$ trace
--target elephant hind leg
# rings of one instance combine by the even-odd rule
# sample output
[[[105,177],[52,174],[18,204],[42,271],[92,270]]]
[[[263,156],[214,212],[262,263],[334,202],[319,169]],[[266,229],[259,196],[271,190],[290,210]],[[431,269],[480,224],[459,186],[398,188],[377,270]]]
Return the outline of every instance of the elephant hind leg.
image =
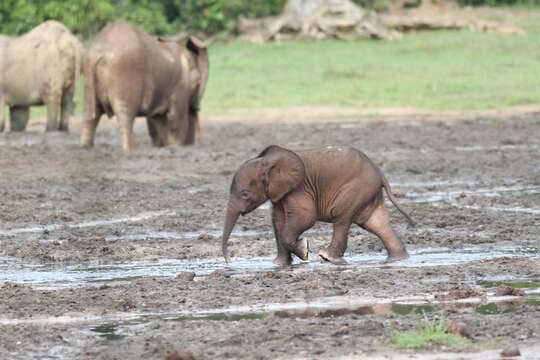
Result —
[[[407,251],[402,241],[398,239],[391,226],[388,212],[382,201],[375,207],[374,210],[367,220],[361,223],[356,223],[361,227],[379,237],[383,243],[388,253],[388,260],[393,261],[400,260],[408,257]]]
[[[159,116],[149,117],[147,119],[147,125],[150,137],[151,137],[152,145],[155,147],[163,147],[167,145],[167,118],[163,114]]]
[[[11,131],[18,132],[24,131],[26,129],[29,119],[30,114],[29,107],[25,106],[10,106],[10,119]]]

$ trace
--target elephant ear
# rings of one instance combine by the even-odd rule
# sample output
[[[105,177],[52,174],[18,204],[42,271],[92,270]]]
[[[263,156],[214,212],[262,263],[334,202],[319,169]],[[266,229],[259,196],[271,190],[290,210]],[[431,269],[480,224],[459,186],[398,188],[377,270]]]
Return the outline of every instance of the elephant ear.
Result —
[[[261,152],[258,157],[262,159],[262,165],[264,174],[263,178],[266,194],[271,201],[275,203],[282,199],[284,196],[299,186],[305,178],[305,167],[300,157],[293,152],[275,145],[271,145]]]
[[[200,78],[198,86],[197,95],[194,106],[198,108],[200,102],[203,96],[206,86],[208,79],[209,69],[208,52],[206,43],[205,43],[194,36],[188,36],[186,43],[186,48],[194,55],[197,68],[200,74]]]

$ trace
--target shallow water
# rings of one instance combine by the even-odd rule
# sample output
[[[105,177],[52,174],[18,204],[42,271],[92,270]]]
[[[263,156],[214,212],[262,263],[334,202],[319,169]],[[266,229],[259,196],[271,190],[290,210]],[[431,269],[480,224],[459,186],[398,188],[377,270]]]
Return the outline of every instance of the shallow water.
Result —
[[[462,196],[481,197],[495,197],[517,195],[536,194],[540,193],[540,186],[496,186],[498,187],[470,189],[461,189],[449,191],[437,191],[415,192],[407,192],[405,198],[408,202],[421,203],[444,202],[453,202]],[[478,208],[484,208],[479,206]]]
[[[0,318],[0,325],[39,324],[61,324],[84,323],[92,324],[88,329],[100,336],[107,337],[113,334],[115,340],[123,337],[120,326],[124,328],[132,326],[144,324],[157,319],[168,321],[225,321],[260,320],[270,316],[299,318],[320,317],[331,317],[349,315],[377,315],[381,316],[393,314],[399,315],[418,314],[443,311],[449,307],[453,309],[460,308],[473,308],[478,314],[489,315],[515,311],[520,306],[524,305],[536,307],[540,305],[539,289],[527,291],[525,296],[496,296],[490,292],[486,296],[465,298],[454,300],[439,300],[429,294],[420,294],[416,296],[381,298],[350,296],[338,296],[319,298],[306,301],[296,301],[280,303],[260,303],[211,309],[203,309],[188,311],[164,312],[129,313],[121,312],[101,316],[97,315],[83,315],[39,317],[20,319],[12,319]]]
[[[25,263],[15,258],[3,257],[0,261],[0,282],[9,282],[34,285],[40,288],[60,288],[89,285],[98,285],[105,282],[147,277],[172,277],[181,272],[193,272],[198,276],[204,276],[216,271],[224,271],[229,276],[233,276],[276,269],[270,257],[234,258],[227,265],[221,258],[216,258],[188,260],[164,259],[157,261],[139,261],[101,264],[96,263],[58,264],[31,264]],[[540,249],[531,247],[511,247],[492,249],[475,247],[456,250],[442,248],[436,249],[427,248],[412,250],[409,258],[401,261],[389,263],[385,262],[386,254],[380,253],[359,254],[345,257],[349,265],[335,266],[327,263],[323,263],[312,253],[310,261],[297,263],[290,268],[291,271],[298,271],[328,268],[340,269],[370,267],[411,267],[444,266],[503,257],[518,257],[540,259]]]

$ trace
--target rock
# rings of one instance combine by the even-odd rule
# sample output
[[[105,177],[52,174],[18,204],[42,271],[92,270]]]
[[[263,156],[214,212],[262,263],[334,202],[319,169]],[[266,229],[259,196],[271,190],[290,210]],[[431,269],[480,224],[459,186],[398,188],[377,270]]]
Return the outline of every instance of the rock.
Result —
[[[165,360],[196,360],[196,359],[192,352],[188,350],[183,350],[177,351],[179,350],[175,350],[173,351],[167,351],[165,354]]]
[[[214,240],[214,236],[211,235],[206,232],[201,232],[197,239],[200,240],[205,241]]]
[[[525,292],[521,289],[517,289],[507,285],[501,285],[497,287],[495,294],[498,296],[525,296]]]
[[[447,331],[449,333],[471,339],[473,338],[470,331],[466,326],[465,324],[457,321],[452,320],[448,322]]]
[[[193,281],[196,275],[194,272],[187,271],[183,271],[176,274],[176,278],[183,281],[190,282],[188,281]]]
[[[484,292],[479,290],[467,287],[462,288],[452,289],[444,293],[437,294],[433,295],[436,300],[442,300],[444,301],[461,299],[475,297],[482,297],[486,294]]]
[[[521,355],[519,348],[516,346],[509,346],[505,348],[505,349],[501,351],[500,355],[502,358],[515,357],[520,357]]]
[[[230,277],[230,273],[222,270],[215,270],[208,275],[208,278],[213,279],[221,279],[228,278]]]

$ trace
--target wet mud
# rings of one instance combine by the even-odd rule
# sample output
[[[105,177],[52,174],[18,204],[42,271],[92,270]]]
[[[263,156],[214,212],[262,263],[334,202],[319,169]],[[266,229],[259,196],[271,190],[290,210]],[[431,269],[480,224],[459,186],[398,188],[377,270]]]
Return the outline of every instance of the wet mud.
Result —
[[[142,121],[137,125],[137,150],[128,155],[121,153],[113,122],[102,122],[94,150],[79,149],[76,123],[72,134],[41,134],[41,124],[32,124],[27,134],[0,134],[0,306],[0,358],[43,357],[61,359],[163,358],[166,351],[188,349],[198,358],[372,358],[444,355],[451,359],[468,354],[497,354],[506,345],[518,345],[524,354],[531,354],[540,340],[540,117],[533,114],[503,118],[429,119],[372,117],[320,118],[267,122],[251,119],[221,122],[218,118],[204,123],[202,142],[194,147],[151,149]],[[351,229],[345,267],[321,263],[315,253],[330,241],[332,230],[327,224],[318,224],[304,235],[311,243],[310,261],[279,269],[272,265],[275,249],[268,204],[240,219],[230,241],[232,261],[226,265],[221,257],[219,238],[231,176],[239,165],[273,142],[297,150],[328,144],[350,144],[363,150],[383,169],[401,203],[420,224],[412,229],[389,204],[394,228],[411,252],[410,259],[388,264],[382,242],[358,228]],[[411,329],[425,316],[445,318],[465,323],[473,338],[465,348],[449,349],[435,345],[419,354],[391,348],[391,332]]]

